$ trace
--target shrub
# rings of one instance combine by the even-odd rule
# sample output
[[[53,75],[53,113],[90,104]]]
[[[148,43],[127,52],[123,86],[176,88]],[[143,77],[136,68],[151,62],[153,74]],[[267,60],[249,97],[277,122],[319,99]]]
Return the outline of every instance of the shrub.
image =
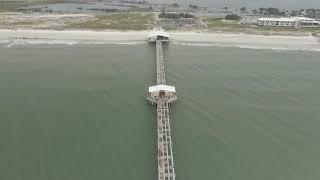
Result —
[[[228,20],[233,20],[237,21],[241,19],[242,18],[238,15],[234,14],[229,14],[225,16],[225,19]]]

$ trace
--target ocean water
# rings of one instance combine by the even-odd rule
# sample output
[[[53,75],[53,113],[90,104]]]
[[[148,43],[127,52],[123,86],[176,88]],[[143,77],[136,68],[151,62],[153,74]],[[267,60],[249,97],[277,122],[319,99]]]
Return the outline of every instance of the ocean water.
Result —
[[[0,179],[21,180],[98,180],[102,179],[133,180],[144,180],[157,179],[156,169],[156,112],[146,101],[147,87],[155,83],[155,50],[151,45],[145,44],[104,44],[102,45],[22,45],[0,48]],[[207,180],[211,179],[224,180],[246,180],[250,179],[269,180],[318,180],[320,176],[320,146],[319,142],[320,134],[320,89],[319,52],[245,49],[228,47],[196,46],[177,44],[170,44],[165,50],[168,84],[176,86],[179,98],[171,110],[173,142],[177,179],[192,180]]]

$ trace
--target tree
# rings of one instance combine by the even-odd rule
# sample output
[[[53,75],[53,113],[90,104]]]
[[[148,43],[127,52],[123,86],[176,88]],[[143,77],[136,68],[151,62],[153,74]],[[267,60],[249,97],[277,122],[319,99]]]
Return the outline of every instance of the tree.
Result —
[[[174,3],[170,5],[175,8],[179,8],[181,6],[177,3]]]
[[[165,9],[164,7],[161,11],[162,14],[165,14]]]
[[[258,14],[258,10],[257,9],[253,9],[252,12],[254,14]]]
[[[285,16],[285,11],[281,11],[277,8],[270,7],[268,8],[259,8],[259,14],[266,15],[272,15],[281,16]]]
[[[241,7],[240,10],[241,13],[246,13],[247,12],[247,8],[245,7]]]
[[[178,13],[180,14],[176,13],[160,13],[159,16],[159,18],[166,18],[173,19],[188,18],[195,18],[195,16],[191,15],[193,14],[185,13]]]
[[[294,10],[292,10],[290,14],[292,16],[296,16],[300,13],[298,11]]]
[[[274,8],[270,7],[266,9],[268,10],[267,11],[268,15],[281,15],[281,13],[279,9],[278,8]]]
[[[229,14],[225,16],[225,19],[228,20],[232,20],[237,21],[241,19],[242,18],[238,15],[234,14]]]
[[[189,8],[193,9],[197,9],[200,8],[196,5],[189,4]]]
[[[306,17],[313,18],[315,18],[316,14],[316,9],[306,9]]]
[[[259,8],[259,14],[265,14],[266,12],[266,8]]]

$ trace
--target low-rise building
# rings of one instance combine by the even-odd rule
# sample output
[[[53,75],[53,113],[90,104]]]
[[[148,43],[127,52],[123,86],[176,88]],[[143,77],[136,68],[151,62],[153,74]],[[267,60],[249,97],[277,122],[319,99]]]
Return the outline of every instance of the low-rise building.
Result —
[[[300,17],[292,17],[290,18],[259,18],[257,22],[258,25],[263,26],[282,27],[292,27],[296,28],[305,27],[320,27],[320,22],[312,18]]]
[[[316,10],[315,13],[315,19],[320,20],[320,10]]]
[[[148,34],[148,41],[150,42],[154,42],[158,40],[167,41],[169,41],[170,36],[169,33],[165,32],[162,28],[157,28],[159,29],[155,29]]]

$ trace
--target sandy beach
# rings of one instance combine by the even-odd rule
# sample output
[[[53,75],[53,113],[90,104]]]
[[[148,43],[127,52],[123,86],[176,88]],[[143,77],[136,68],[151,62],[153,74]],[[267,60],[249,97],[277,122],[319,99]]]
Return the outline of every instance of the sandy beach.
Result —
[[[171,32],[171,42],[174,44],[194,46],[210,46],[233,47],[256,49],[292,50],[320,51],[320,39],[312,36],[275,36],[251,35],[238,33],[238,34],[211,33],[189,32]],[[16,45],[52,44],[67,44],[69,45],[78,44],[121,43],[129,44],[146,43],[146,38],[149,31],[90,31],[78,30],[66,31],[44,30],[20,30],[0,29],[0,42],[4,46],[10,47]]]

